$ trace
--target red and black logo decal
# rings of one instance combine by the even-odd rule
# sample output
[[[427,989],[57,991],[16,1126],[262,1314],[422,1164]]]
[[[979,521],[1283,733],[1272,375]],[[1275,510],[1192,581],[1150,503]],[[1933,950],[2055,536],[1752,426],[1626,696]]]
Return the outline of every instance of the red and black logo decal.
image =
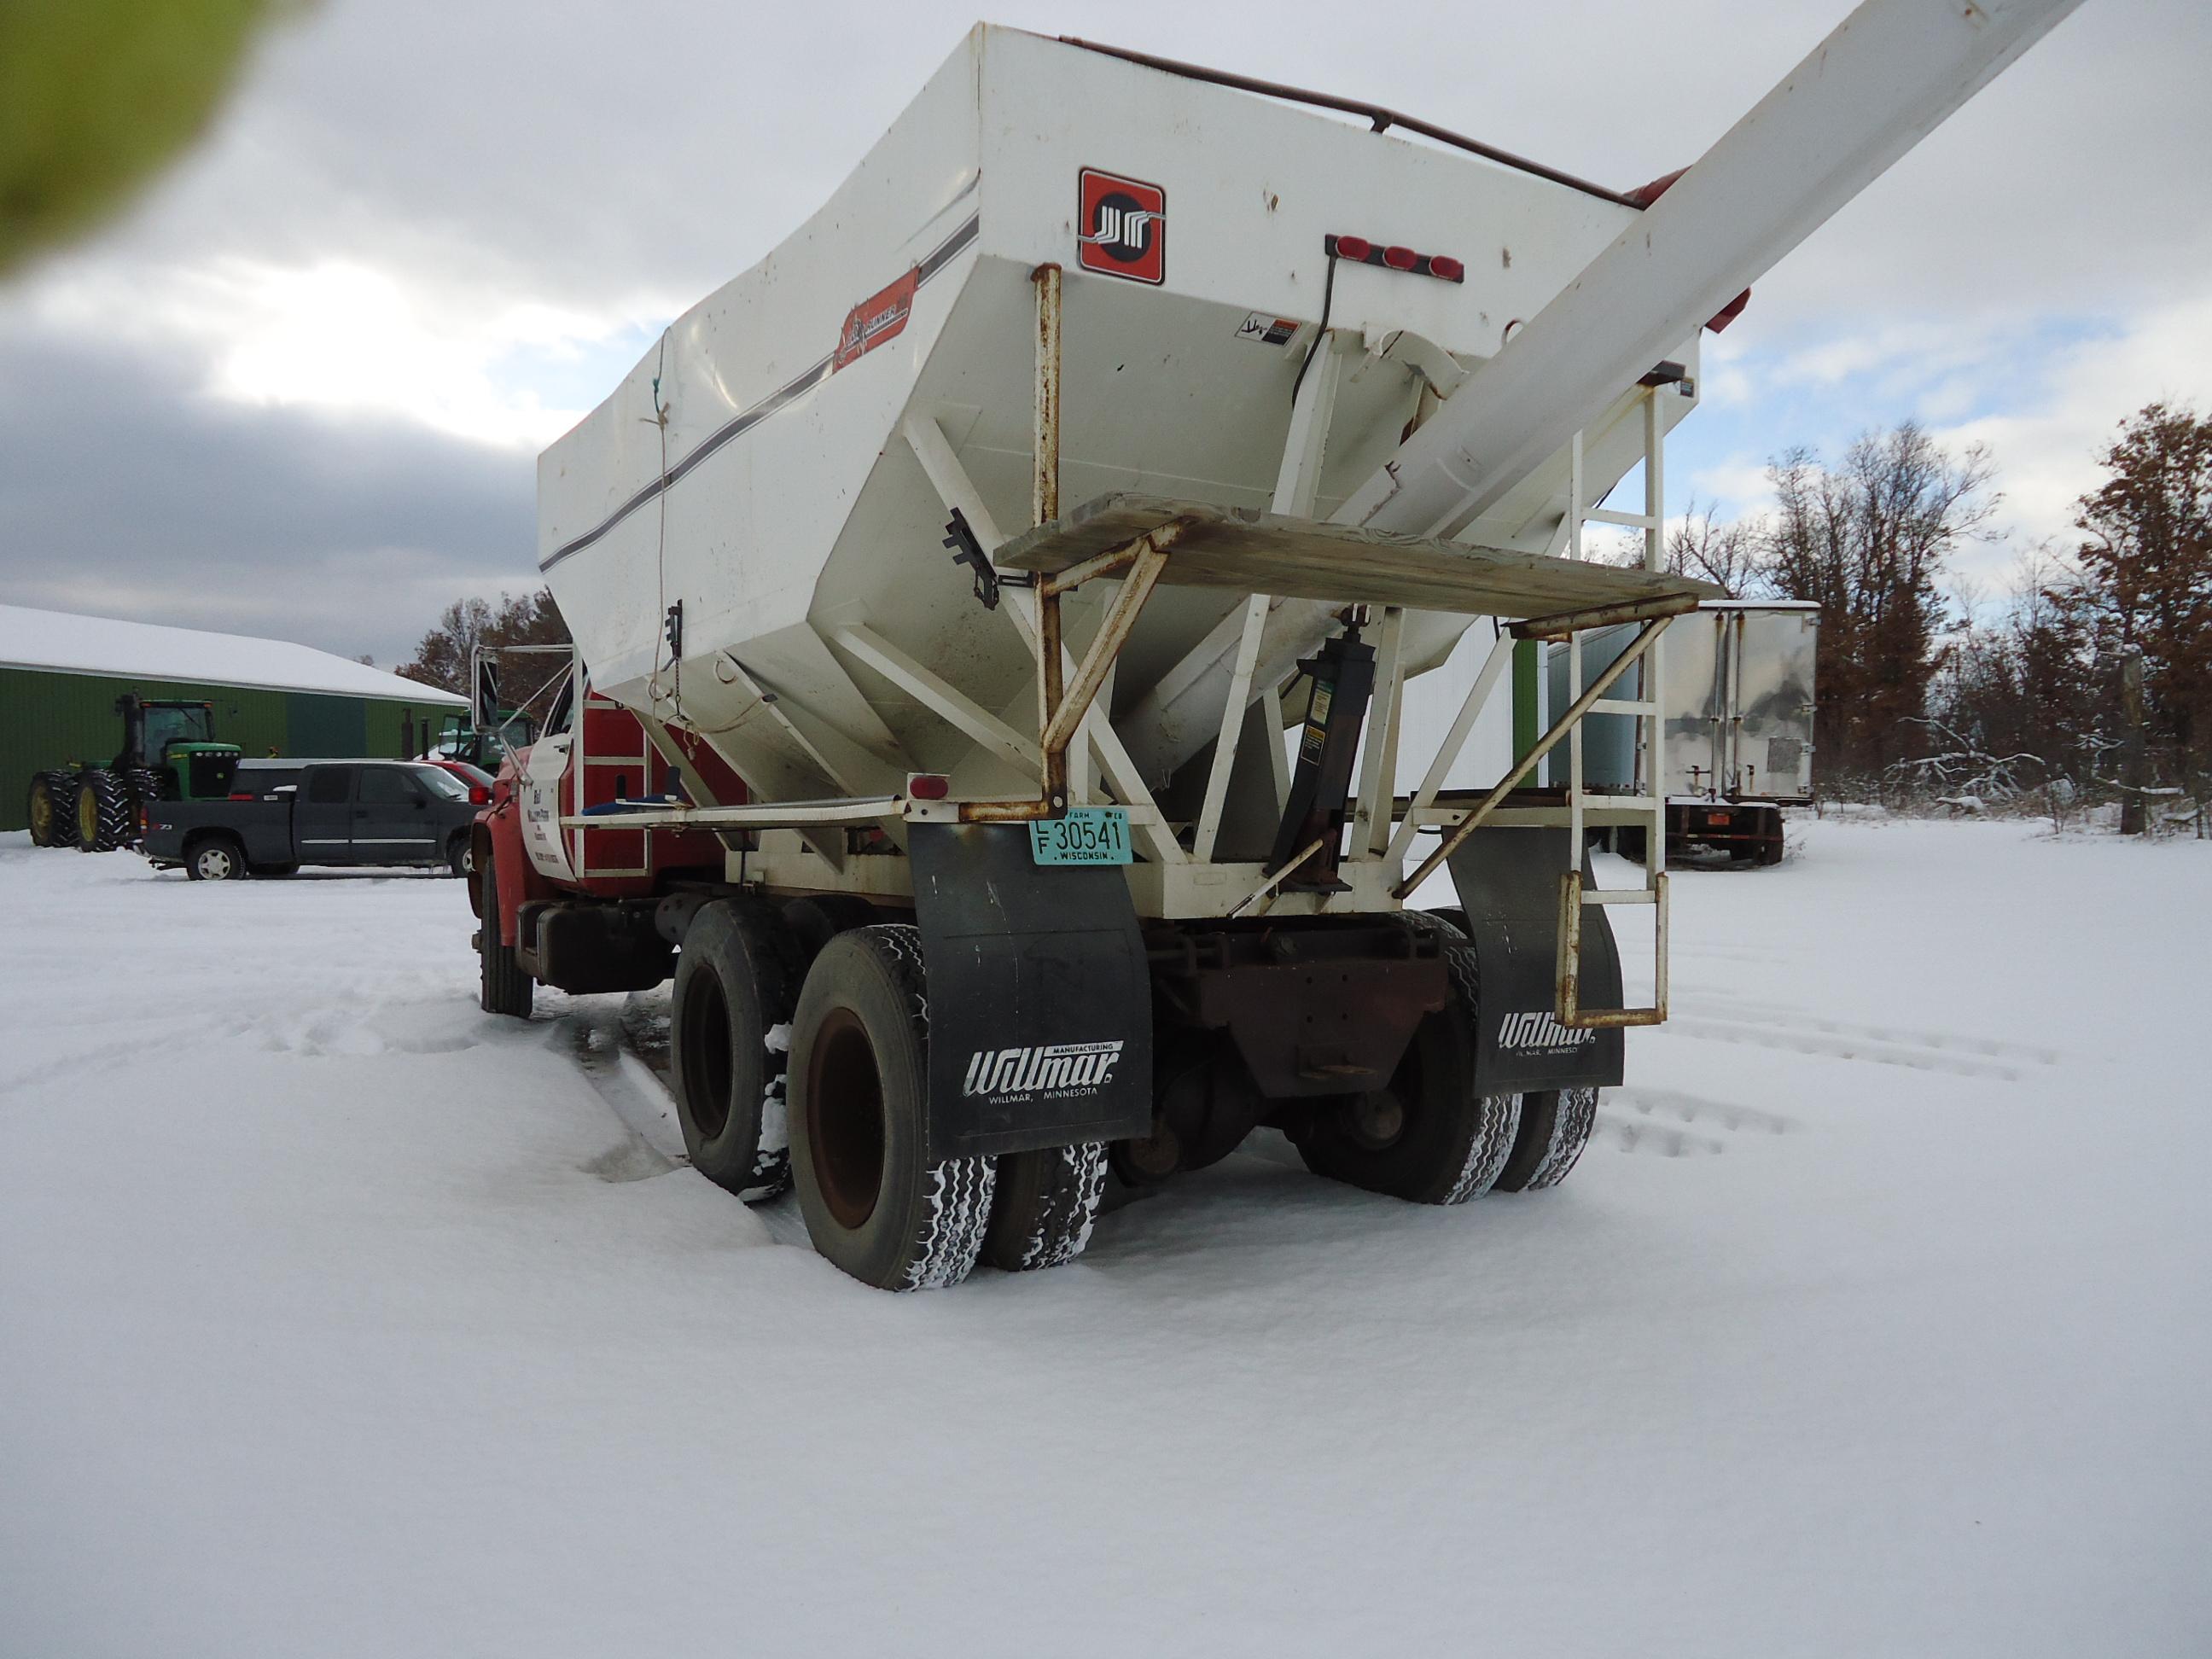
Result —
[[[919,270],[910,270],[896,282],[851,309],[844,321],[831,365],[833,374],[901,333],[910,315],[918,284]]]
[[[1078,263],[1081,269],[1154,284],[1163,283],[1164,273],[1165,193],[1161,187],[1086,167],[1080,172],[1078,223]]]

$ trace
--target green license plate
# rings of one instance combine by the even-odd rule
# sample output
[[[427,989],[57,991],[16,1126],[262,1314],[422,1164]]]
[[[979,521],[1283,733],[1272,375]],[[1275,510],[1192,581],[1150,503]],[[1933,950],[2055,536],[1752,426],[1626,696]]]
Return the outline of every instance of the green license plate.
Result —
[[[1034,820],[1030,824],[1034,862],[1040,865],[1127,865],[1133,862],[1127,811],[1117,807],[1074,807],[1057,820]]]

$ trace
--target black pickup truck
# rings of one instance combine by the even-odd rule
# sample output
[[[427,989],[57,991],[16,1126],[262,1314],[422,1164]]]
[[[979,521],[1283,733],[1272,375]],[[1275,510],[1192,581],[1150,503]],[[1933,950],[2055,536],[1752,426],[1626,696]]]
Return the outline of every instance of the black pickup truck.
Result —
[[[193,880],[291,875],[304,865],[443,866],[458,875],[465,872],[471,824],[477,808],[466,781],[441,767],[422,763],[364,759],[309,762],[242,760],[227,799],[149,802],[142,852],[159,868],[185,867]]]

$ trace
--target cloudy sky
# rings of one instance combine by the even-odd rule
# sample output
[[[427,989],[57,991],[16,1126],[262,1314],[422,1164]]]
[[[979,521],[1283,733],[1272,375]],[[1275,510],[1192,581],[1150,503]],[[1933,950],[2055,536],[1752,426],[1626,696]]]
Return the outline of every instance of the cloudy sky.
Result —
[[[451,598],[532,586],[534,453],[607,391],[671,317],[768,251],[828,192],[976,18],[963,4],[752,6],[653,0],[328,0],[270,39],[216,131],[122,223],[0,286],[0,600],[283,636],[392,665]],[[2053,35],[1759,283],[1752,307],[1708,356],[1705,404],[1670,447],[1670,483],[1733,512],[1759,506],[1765,457],[1799,441],[1833,453],[1859,431],[1910,416],[1997,455],[2008,542],[1977,553],[1966,574],[1993,589],[2016,548],[2063,533],[2100,443],[2121,416],[2158,397],[2212,404],[2212,9],[2197,0],[2089,0]],[[1692,161],[1845,14],[1845,0],[1558,0],[1553,4],[1007,3],[994,21],[1087,37],[1384,102],[1624,188]]]

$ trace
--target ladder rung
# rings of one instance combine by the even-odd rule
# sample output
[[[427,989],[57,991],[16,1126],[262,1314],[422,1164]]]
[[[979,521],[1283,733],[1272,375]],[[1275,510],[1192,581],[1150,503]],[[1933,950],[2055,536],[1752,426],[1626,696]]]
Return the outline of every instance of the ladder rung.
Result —
[[[1656,893],[1648,887],[1626,890],[1585,890],[1582,896],[1584,904],[1650,904],[1656,902]]]
[[[1588,713],[1649,716],[1656,716],[1660,712],[1658,706],[1650,701],[1600,699],[1590,704]]]

